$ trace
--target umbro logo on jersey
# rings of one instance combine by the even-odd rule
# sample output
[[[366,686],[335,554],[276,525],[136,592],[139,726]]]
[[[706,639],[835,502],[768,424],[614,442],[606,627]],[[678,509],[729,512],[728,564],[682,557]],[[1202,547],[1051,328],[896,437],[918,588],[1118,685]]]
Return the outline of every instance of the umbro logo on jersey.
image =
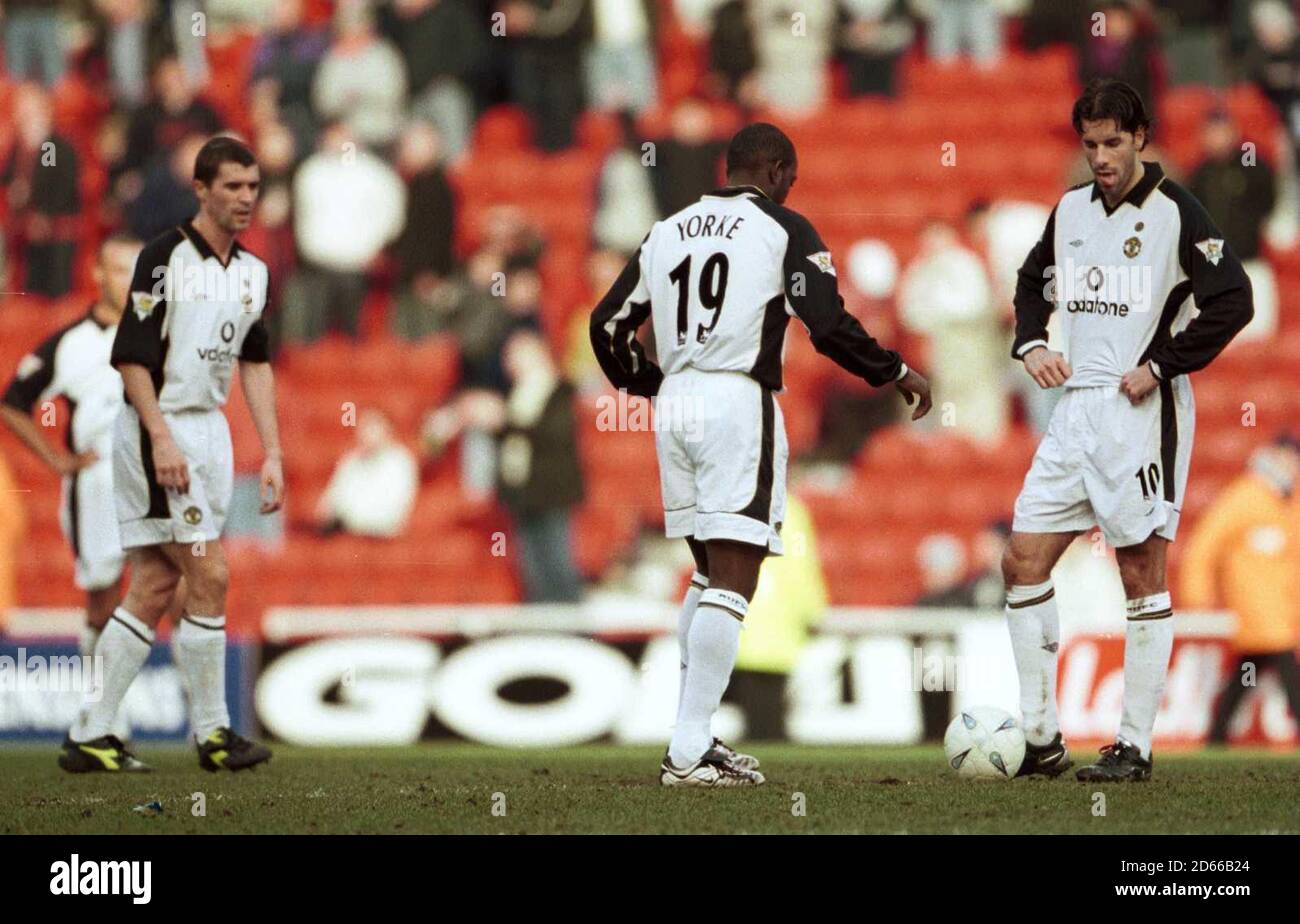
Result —
[[[1205,240],[1195,243],[1195,247],[1200,251],[1208,262],[1213,266],[1217,266],[1223,256],[1223,247],[1224,241],[1221,239],[1210,238]]]
[[[1079,247],[1083,245],[1084,241],[1081,239],[1076,239],[1069,242],[1069,246],[1074,247]]]
[[[831,253],[828,251],[823,251],[808,255],[807,259],[823,272],[837,277],[837,273],[832,261]]]

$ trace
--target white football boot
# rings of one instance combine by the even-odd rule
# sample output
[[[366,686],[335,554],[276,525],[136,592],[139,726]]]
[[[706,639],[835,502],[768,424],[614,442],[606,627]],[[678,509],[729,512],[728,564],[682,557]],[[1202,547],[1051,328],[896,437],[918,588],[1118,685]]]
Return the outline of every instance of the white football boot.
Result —
[[[739,752],[728,746],[719,738],[715,737],[709,750],[705,756],[711,758],[725,761],[742,770],[757,770],[760,764],[755,756]]]
[[[676,768],[666,754],[661,765],[660,783],[664,786],[688,786],[710,788],[753,786],[763,785],[765,778],[760,772],[740,768],[726,761],[715,758],[707,752],[700,760],[685,768]]]

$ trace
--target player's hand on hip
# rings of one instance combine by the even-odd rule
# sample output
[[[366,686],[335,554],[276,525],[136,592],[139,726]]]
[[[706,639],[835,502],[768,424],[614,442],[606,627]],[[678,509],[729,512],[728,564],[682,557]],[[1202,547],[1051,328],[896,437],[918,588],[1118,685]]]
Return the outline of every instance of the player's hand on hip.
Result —
[[[1151,370],[1149,364],[1144,364],[1124,374],[1120,383],[1120,390],[1129,400],[1132,405],[1136,405],[1140,403],[1159,386],[1159,381]]]
[[[913,402],[914,397],[919,399],[911,417],[913,421],[923,418],[932,408],[931,388],[928,380],[914,370],[909,368],[907,374],[894,385],[910,406]]]
[[[169,436],[155,440],[153,447],[153,460],[156,479],[161,486],[175,489],[183,493],[188,493],[190,486],[190,475],[185,457],[173,439]]]
[[[1040,346],[1033,349],[1023,357],[1024,366],[1028,373],[1041,388],[1047,389],[1063,385],[1072,375],[1072,370],[1068,362],[1061,353]]]
[[[260,512],[265,515],[277,511],[282,507],[285,493],[285,487],[281,462],[278,456],[270,456],[264,462],[261,470],[260,481],[260,491],[261,499]]]

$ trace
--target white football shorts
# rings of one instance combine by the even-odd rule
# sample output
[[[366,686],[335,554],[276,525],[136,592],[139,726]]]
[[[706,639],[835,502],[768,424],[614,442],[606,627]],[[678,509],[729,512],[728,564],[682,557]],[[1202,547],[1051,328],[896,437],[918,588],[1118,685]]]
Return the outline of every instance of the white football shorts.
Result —
[[[1136,407],[1114,386],[1067,389],[1057,405],[1015,505],[1013,528],[1016,532],[1039,533],[1082,531],[1098,526],[1109,545],[1120,548],[1141,543],[1154,533],[1173,542],[1176,535],[1188,477],[1195,422],[1194,400],[1188,377],[1180,376],[1162,384]]]
[[[73,551],[75,560],[74,578],[77,588],[86,591],[100,590],[118,584],[123,571],[125,558],[120,541],[113,486],[113,459],[102,455],[98,461],[63,480],[60,526]]]
[[[736,372],[703,372],[690,368],[665,377],[655,401],[655,432],[667,537],[672,538],[692,537],[701,541],[724,539],[762,546],[778,556],[783,550],[780,531],[785,511],[788,447],[781,409],[772,392],[745,374]]]
[[[128,404],[119,415],[114,434],[114,478],[116,485],[117,513],[123,549],[175,542],[188,543],[217,540],[224,526],[233,489],[233,451],[227,419],[220,410],[189,411],[163,414],[171,433],[187,461],[191,485],[186,493],[159,485],[154,474],[151,439],[141,427],[137,413]]]

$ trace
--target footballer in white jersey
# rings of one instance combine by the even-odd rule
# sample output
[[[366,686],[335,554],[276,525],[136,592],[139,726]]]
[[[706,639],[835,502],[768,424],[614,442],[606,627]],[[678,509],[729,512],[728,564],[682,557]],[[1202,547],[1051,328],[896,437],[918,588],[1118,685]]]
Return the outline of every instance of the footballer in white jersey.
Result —
[[[133,268],[141,248],[140,242],[126,233],[107,236],[98,247],[93,273],[97,294],[86,314],[52,334],[22,359],[0,402],[0,419],[48,466],[63,477],[59,523],[74,555],[74,582],[86,595],[86,621],[79,640],[80,654],[92,657],[100,634],[121,599],[121,580],[125,563],[115,507],[112,448],[114,424],[123,405],[122,380],[110,363],[110,353],[128,293]],[[34,413],[44,421],[48,403],[63,397],[71,412],[64,450],[49,443],[33,419]],[[114,720],[113,734],[123,741],[130,738],[130,723],[123,708]],[[178,614],[185,593],[179,585],[167,611],[173,618]]]
[[[1173,638],[1172,604],[1166,578],[1167,545],[1175,539],[1187,481],[1195,418],[1189,375],[1209,364],[1253,317],[1251,285],[1240,263],[1202,206],[1155,163],[1140,160],[1151,130],[1143,102],[1130,86],[1114,79],[1091,83],[1076,103],[1071,117],[1095,181],[1065,192],[1021,268],[1015,297],[1016,329],[1014,355],[1041,388],[1065,387],[1016,502],[1013,531],[1003,562],[1009,626],[1020,678],[1027,748],[1022,774],[1058,775],[1070,765],[1055,712],[1056,658],[1060,630],[1050,571],[1077,535],[1096,526],[1115,551],[1128,602],[1123,715],[1117,738],[1097,762],[1078,771],[1080,781],[1145,780],[1151,776],[1151,733],[1163,689]],[[1062,313],[1060,351],[1048,342],[1047,323],[1052,312]]]
[[[782,553],[787,443],[777,394],[782,388],[782,361],[788,320],[800,319],[817,350],[876,387],[893,383],[908,400],[917,397],[916,420],[930,409],[929,384],[894,352],[880,346],[842,306],[832,254],[807,219],[782,204],[796,179],[797,161],[792,143],[776,126],[758,122],[739,131],[727,149],[727,184],[656,224],[591,316],[590,330],[594,353],[613,386],[655,400],[655,432],[667,536],[687,539],[699,567],[685,601],[679,632],[683,667],[679,719],[659,777],[664,785],[730,786],[762,783],[755,758],[734,753],[709,735],[710,719],[727,684],[735,655],[735,643],[765,555]],[[637,331],[650,319],[657,362],[650,359]]]
[[[201,768],[209,771],[246,769],[268,761],[272,752],[232,730],[226,700],[226,601],[228,569],[219,539],[231,490],[233,464],[229,431],[222,410],[236,362],[248,407],[266,455],[261,474],[264,514],[282,506],[284,488],[272,373],[262,316],[268,285],[265,264],[241,247],[235,237],[250,224],[261,183],[254,154],[238,140],[220,135],[206,142],[195,159],[193,190],[201,205],[195,218],[149,242],[137,260],[123,316],[113,344],[111,362],[121,375],[126,402],[117,419],[113,442],[114,478],[119,526],[132,569],[127,596],[111,616],[95,651],[104,661],[103,687],[87,697],[64,743],[58,764],[68,772],[123,772],[149,769],[108,732],[111,717],[148,654],[156,627],[183,578],[187,599],[172,643],[190,701],[190,724]]]

